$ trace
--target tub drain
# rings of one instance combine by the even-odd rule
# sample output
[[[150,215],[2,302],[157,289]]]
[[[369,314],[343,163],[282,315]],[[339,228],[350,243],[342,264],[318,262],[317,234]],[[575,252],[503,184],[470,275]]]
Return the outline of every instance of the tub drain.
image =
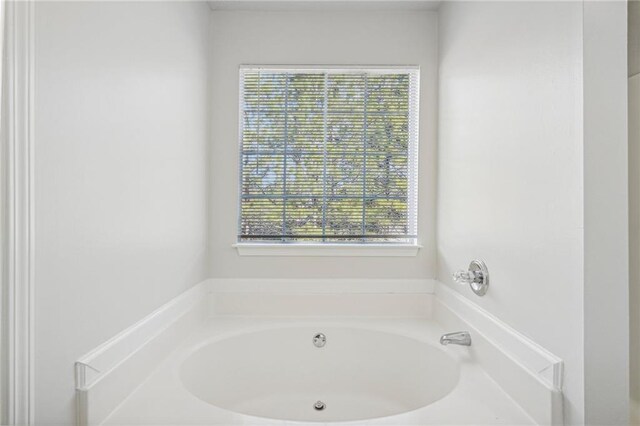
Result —
[[[314,405],[314,409],[318,411],[321,411],[325,409],[326,407],[325,403],[324,403],[321,401],[317,401]]]

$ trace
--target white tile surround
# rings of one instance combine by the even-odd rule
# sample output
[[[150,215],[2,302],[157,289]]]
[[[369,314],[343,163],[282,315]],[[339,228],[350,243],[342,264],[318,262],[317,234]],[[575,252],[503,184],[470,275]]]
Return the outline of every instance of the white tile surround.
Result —
[[[78,425],[113,424],[293,424],[285,421],[266,420],[234,413],[202,402],[186,391],[175,374],[176,362],[201,341],[248,330],[287,326],[293,324],[327,324],[389,331],[428,341],[436,341],[443,332],[464,329],[471,331],[474,344],[469,348],[453,346],[446,349],[462,359],[461,381],[452,393],[436,403],[410,413],[353,424],[562,424],[562,361],[444,286],[432,280],[218,280],[204,281],[80,359],[76,369]]]

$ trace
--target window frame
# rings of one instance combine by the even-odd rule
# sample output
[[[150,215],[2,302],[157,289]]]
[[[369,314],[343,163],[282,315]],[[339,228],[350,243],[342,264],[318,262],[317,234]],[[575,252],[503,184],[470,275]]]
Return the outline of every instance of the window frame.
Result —
[[[240,255],[247,256],[385,256],[416,256],[421,247],[419,243],[420,237],[418,223],[418,170],[420,115],[419,107],[420,101],[420,67],[416,65],[355,65],[351,66],[337,65],[259,65],[248,64],[239,66],[238,73],[238,127],[237,142],[239,147],[238,170],[236,175],[238,179],[237,200],[237,230],[242,220],[242,156],[240,151],[243,144],[243,101],[244,91],[243,72],[248,71],[302,73],[306,72],[357,73],[365,72],[374,74],[393,74],[404,72],[411,74],[414,80],[416,101],[409,108],[410,119],[415,121],[415,129],[409,133],[408,162],[408,180],[410,181],[408,198],[413,198],[413,208],[408,206],[409,221],[415,222],[416,237],[410,242],[371,243],[373,242],[353,243],[279,241],[240,241],[236,231],[236,241],[232,245]]]

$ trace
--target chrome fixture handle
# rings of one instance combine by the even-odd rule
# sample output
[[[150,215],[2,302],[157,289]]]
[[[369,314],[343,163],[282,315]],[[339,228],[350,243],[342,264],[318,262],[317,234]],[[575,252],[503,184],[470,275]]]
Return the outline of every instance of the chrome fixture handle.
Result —
[[[443,345],[453,344],[457,345],[470,346],[472,341],[469,332],[464,331],[449,333],[442,335],[439,342]]]
[[[453,274],[453,278],[456,283],[463,285],[469,285],[475,294],[482,297],[487,292],[489,284],[489,273],[486,264],[480,260],[473,260],[470,264],[468,270],[461,270],[457,271]]]
[[[453,277],[456,282],[460,284],[470,284],[482,280],[482,273],[478,271],[473,271],[469,270],[469,271],[460,270],[453,273]]]

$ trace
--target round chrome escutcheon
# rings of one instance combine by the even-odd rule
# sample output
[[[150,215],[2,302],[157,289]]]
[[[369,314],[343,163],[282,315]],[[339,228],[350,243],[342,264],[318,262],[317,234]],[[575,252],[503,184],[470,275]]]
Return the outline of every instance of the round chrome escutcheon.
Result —
[[[484,296],[488,290],[489,284],[489,274],[488,269],[486,265],[483,261],[479,260],[473,260],[469,266],[469,271],[475,273],[477,278],[474,282],[470,283],[471,288],[474,293],[479,296]]]

